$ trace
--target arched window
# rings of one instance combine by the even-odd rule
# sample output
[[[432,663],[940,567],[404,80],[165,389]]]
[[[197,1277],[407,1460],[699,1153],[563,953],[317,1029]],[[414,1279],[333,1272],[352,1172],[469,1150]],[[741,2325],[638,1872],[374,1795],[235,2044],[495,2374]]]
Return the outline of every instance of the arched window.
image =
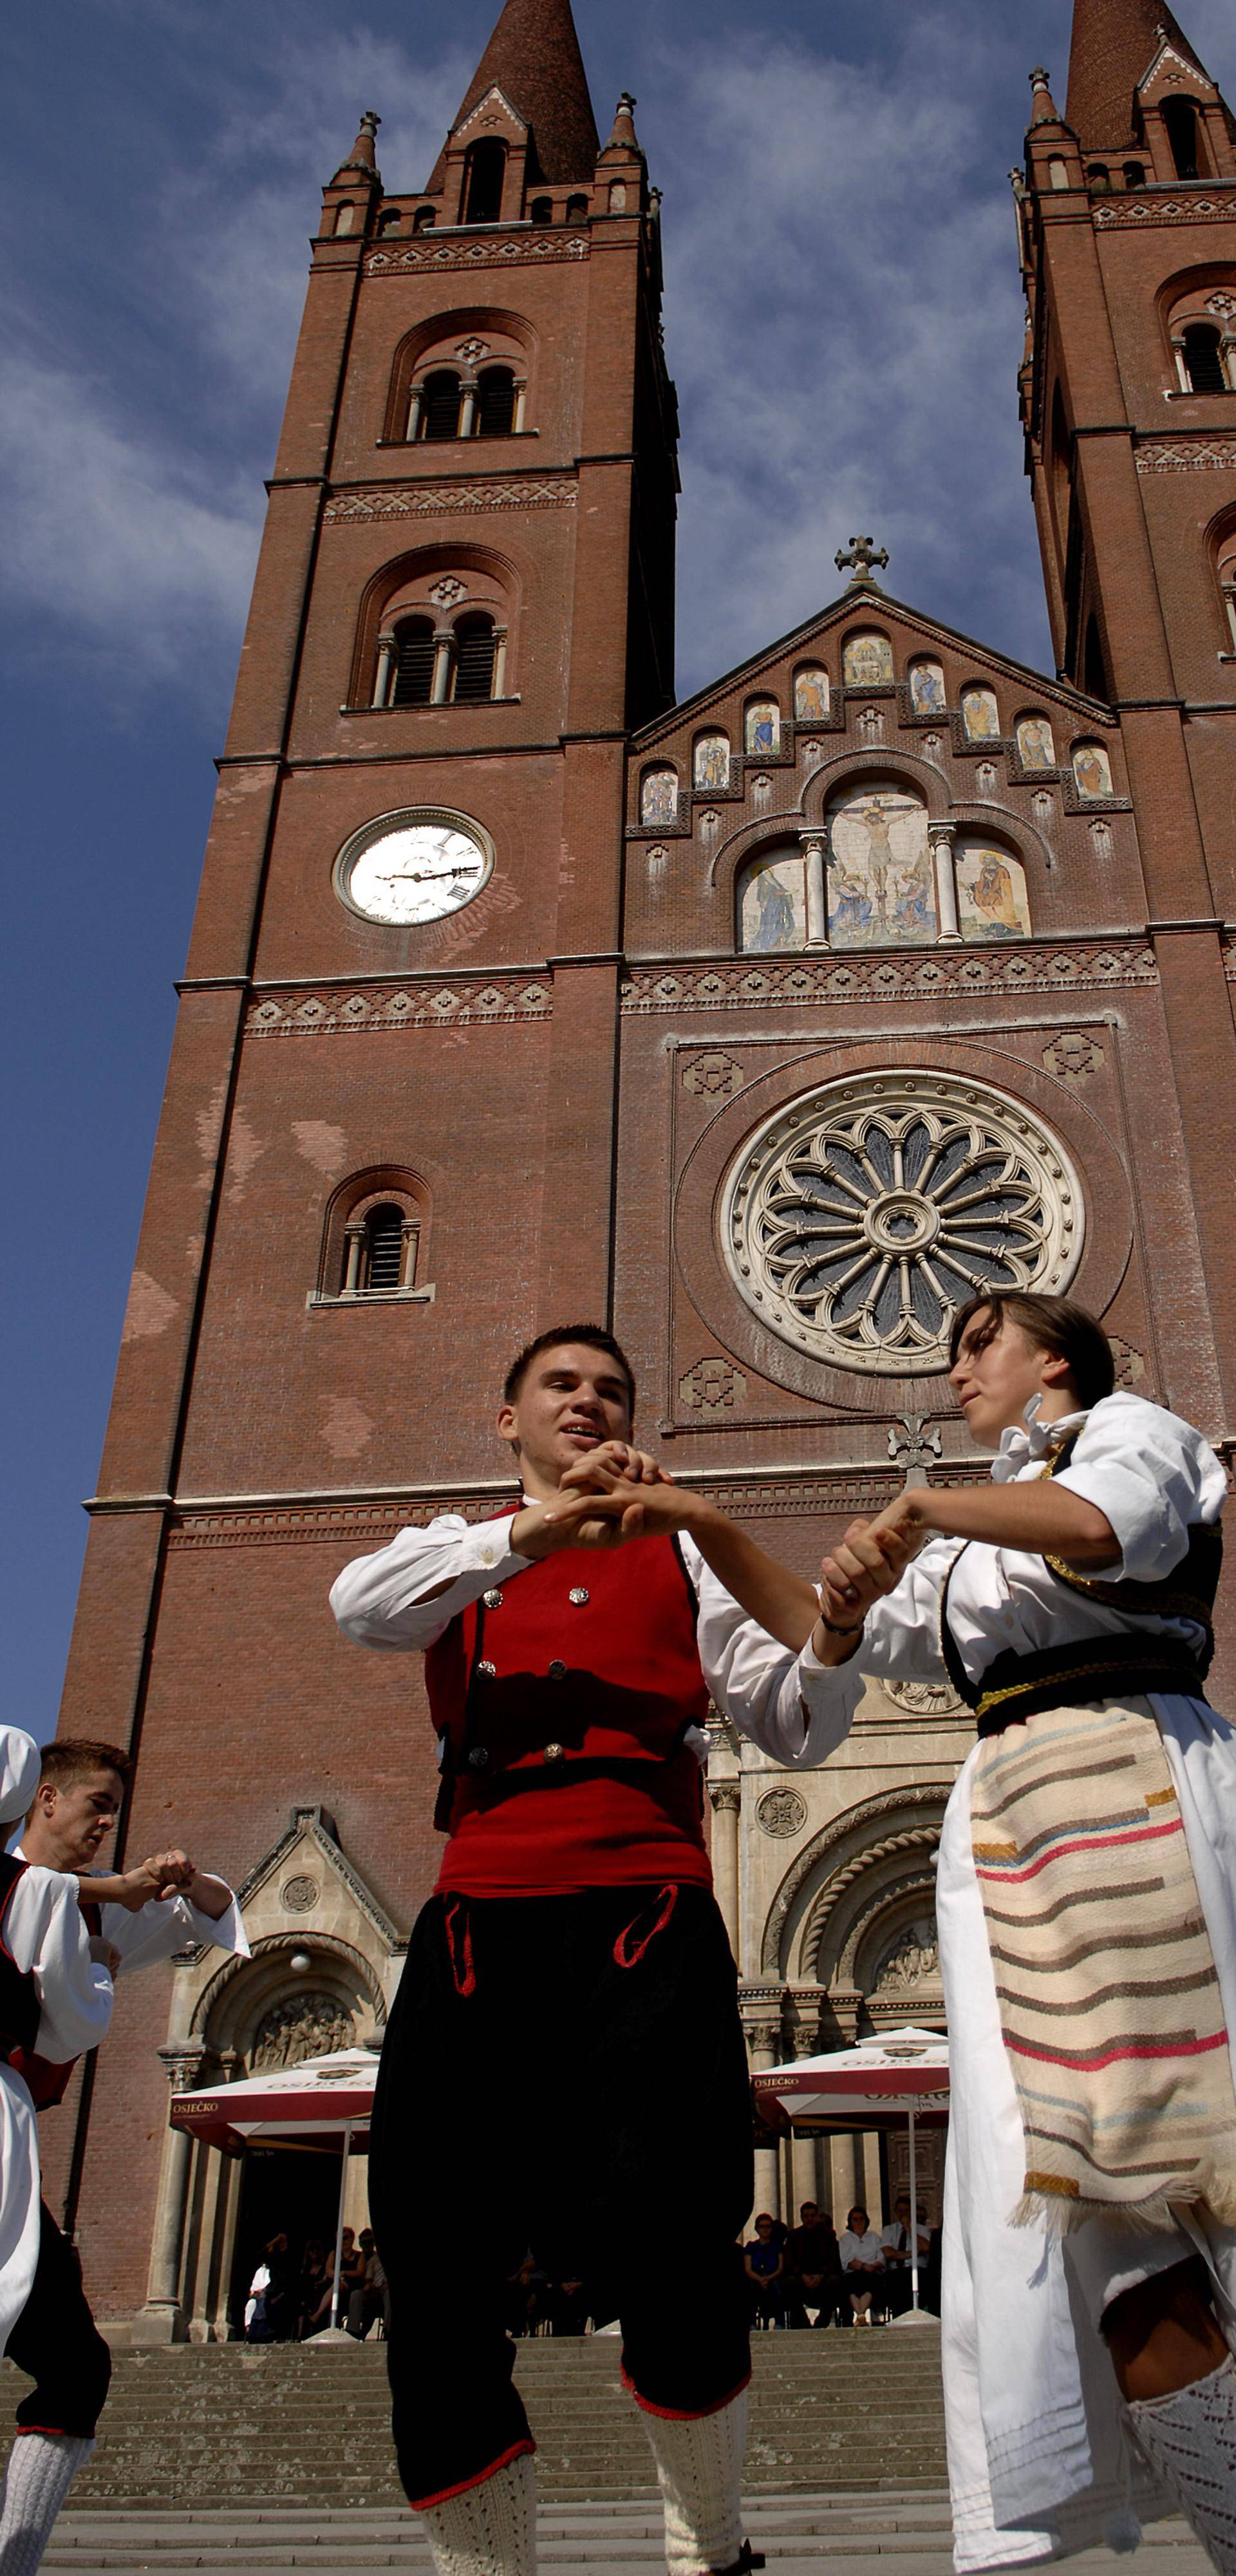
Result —
[[[1184,368],[1191,390],[1200,394],[1211,394],[1230,390],[1224,368],[1219,333],[1216,327],[1200,323],[1189,323],[1183,332],[1183,352]]]
[[[1089,696],[1107,700],[1109,693],[1104,654],[1097,616],[1092,612],[1087,622],[1082,685]]]
[[[516,395],[514,373],[510,367],[488,368],[478,379],[475,420],[476,435],[483,437],[503,436],[511,434],[514,424]]]
[[[456,703],[490,700],[493,690],[497,638],[494,620],[484,613],[474,613],[460,619],[455,629],[455,657],[453,698]]]
[[[1141,189],[1146,183],[1146,174],[1144,165],[1139,162],[1125,162],[1123,170],[1124,182],[1127,190]]]
[[[500,221],[507,148],[495,138],[486,138],[470,147],[466,162],[463,223],[467,225],[494,223]]]
[[[430,1193],[416,1174],[392,1165],[354,1176],[337,1190],[326,1212],[314,1304],[338,1308],[368,1299],[422,1303],[434,1301],[434,1288],[426,1278],[431,1210]]]
[[[552,223],[553,215],[552,199],[544,196],[538,196],[531,201],[530,210],[530,221],[537,226],[547,226]]]
[[[337,207],[334,228],[335,235],[340,236],[351,232],[355,226],[356,210],[355,204],[346,200]]]
[[[565,215],[566,222],[570,224],[585,222],[588,218],[589,208],[589,199],[583,195],[574,195],[568,199]]]
[[[1095,192],[1105,193],[1111,190],[1111,178],[1108,166],[1100,163],[1089,165],[1088,176],[1090,186]]]
[[[1219,544],[1217,552],[1216,569],[1228,632],[1226,648],[1229,654],[1236,655],[1236,530],[1232,530]]]
[[[1163,100],[1161,110],[1177,178],[1184,180],[1195,179],[1199,176],[1198,134],[1196,109],[1191,101],[1181,96],[1172,96]]]
[[[454,371],[436,370],[425,378],[420,390],[421,395],[418,434],[423,441],[453,441],[459,434],[460,398],[460,379]]]
[[[381,210],[378,220],[378,231],[381,237],[397,232],[400,226],[401,212],[398,207],[388,207]]]
[[[429,617],[414,617],[403,621],[396,629],[395,679],[390,703],[397,707],[429,704],[431,698],[435,656],[434,629]]]
[[[412,227],[414,234],[422,234],[435,227],[436,211],[432,205],[424,205],[417,208],[414,214]]]

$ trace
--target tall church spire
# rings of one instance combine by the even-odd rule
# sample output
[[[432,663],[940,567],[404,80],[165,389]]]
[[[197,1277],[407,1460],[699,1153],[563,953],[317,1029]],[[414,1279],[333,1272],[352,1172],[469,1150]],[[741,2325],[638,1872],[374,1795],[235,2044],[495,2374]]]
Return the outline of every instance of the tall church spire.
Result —
[[[497,85],[531,132],[530,173],[552,184],[592,180],[600,145],[570,0],[507,0],[454,122],[457,128],[490,88]]]
[[[1204,66],[1164,0],[1075,0],[1066,117],[1084,149],[1119,147],[1132,138],[1135,96],[1165,40],[1206,78]]]

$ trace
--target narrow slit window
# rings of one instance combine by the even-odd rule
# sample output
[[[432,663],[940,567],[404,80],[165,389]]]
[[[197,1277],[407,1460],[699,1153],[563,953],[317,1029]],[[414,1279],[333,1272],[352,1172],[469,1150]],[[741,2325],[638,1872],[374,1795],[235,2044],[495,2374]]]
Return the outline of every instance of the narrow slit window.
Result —
[[[1177,178],[1183,180],[1197,179],[1200,175],[1196,110],[1190,101],[1181,97],[1169,97],[1163,101],[1162,112]]]
[[[506,158],[505,146],[494,138],[486,138],[471,147],[467,159],[463,222],[466,226],[500,221]]]
[[[427,376],[423,383],[419,435],[426,441],[448,441],[457,438],[459,431],[460,401],[460,379],[452,371],[438,370]]]
[[[403,1284],[404,1234],[404,1212],[398,1205],[384,1205],[372,1210],[365,1221],[364,1292],[372,1295],[397,1291]]]
[[[1196,394],[1220,393],[1230,389],[1224,369],[1218,331],[1212,326],[1201,324],[1189,324],[1183,334],[1184,364],[1190,387]]]
[[[476,412],[476,434],[481,437],[504,436],[512,433],[515,410],[515,387],[513,370],[498,366],[487,370],[478,380]]]
[[[478,614],[461,620],[455,629],[456,645],[453,697],[456,703],[485,701],[492,697],[496,646],[496,634],[493,621],[486,615]]]
[[[404,620],[396,630],[396,670],[391,702],[396,707],[428,704],[431,698],[435,653],[433,625],[427,617]]]

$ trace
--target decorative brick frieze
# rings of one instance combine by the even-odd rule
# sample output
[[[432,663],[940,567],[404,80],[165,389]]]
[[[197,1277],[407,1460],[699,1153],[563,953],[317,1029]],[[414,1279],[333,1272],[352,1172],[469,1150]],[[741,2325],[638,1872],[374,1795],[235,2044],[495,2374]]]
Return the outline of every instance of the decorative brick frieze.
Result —
[[[1209,468],[1230,468],[1236,465],[1236,436],[1214,438],[1183,436],[1174,438],[1154,438],[1141,441],[1135,451],[1137,473],[1142,476],[1165,472],[1176,472]]]
[[[744,958],[725,965],[636,970],[623,985],[623,1010],[628,1013],[829,1003],[845,1004],[890,998],[947,996],[970,992],[981,995],[1155,985],[1159,975],[1153,951],[1146,943],[1112,943],[1099,948],[1020,946],[991,950],[888,956],[838,955],[755,965]]]
[[[170,1529],[167,1544],[171,1551],[323,1541],[350,1546],[382,1545],[405,1526],[424,1527],[443,1512],[457,1513],[473,1524],[513,1506],[516,1496],[514,1487],[495,1496],[493,1490],[382,1500],[361,1498],[354,1502],[312,1501],[236,1503],[218,1507],[184,1508]]]
[[[324,506],[324,525],[351,525],[454,514],[490,513],[515,509],[538,509],[575,506],[577,486],[573,475],[561,474],[421,482],[396,486],[379,485],[334,493]]]
[[[509,1022],[522,1019],[546,1019],[552,1012],[552,991],[549,983],[490,979],[482,981],[409,988],[402,985],[392,991],[323,986],[310,992],[267,993],[246,1015],[245,1034],[249,1038],[386,1030],[399,1028]]]
[[[520,264],[543,265],[589,258],[591,248],[587,233],[556,230],[513,233],[500,241],[487,233],[467,240],[435,240],[431,232],[395,249],[376,248],[365,255],[364,272],[367,277],[396,276],[409,273],[432,274],[451,270],[493,267],[503,269]]]
[[[1139,190],[1112,197],[1094,208],[1094,221],[1100,229],[1123,228],[1145,229],[1158,225],[1190,223],[1212,218],[1236,220],[1236,192],[1225,190],[1208,191],[1204,194],[1163,197]]]

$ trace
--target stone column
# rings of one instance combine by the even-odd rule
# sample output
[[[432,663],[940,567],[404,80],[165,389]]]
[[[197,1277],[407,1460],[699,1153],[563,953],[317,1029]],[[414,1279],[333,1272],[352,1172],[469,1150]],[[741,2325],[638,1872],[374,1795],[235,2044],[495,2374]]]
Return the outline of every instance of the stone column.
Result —
[[[819,1987],[797,1987],[791,1990],[791,2002],[794,2018],[791,2034],[795,2062],[817,2055],[820,2050],[818,2019],[821,2002],[826,2001],[827,1990]],[[806,2134],[790,2140],[790,2165],[792,2208],[790,2223],[797,2224],[801,2201],[819,2198],[819,2139],[814,2135]]]
[[[527,384],[526,379],[516,378],[514,386],[514,407],[512,427],[512,434],[521,434],[525,427]]]
[[[397,646],[394,632],[385,632],[378,637],[377,662],[372,704],[375,709],[385,709],[390,702],[395,678]]]
[[[745,2034],[753,2074],[768,2071],[778,2063],[781,2037],[781,1989],[779,1985],[747,1988],[741,1998]],[[767,2130],[768,2145],[757,2144],[755,2151],[755,2213],[767,2210],[777,2219],[782,2213],[780,2141],[775,2131]],[[756,2139],[763,2134],[757,2113]]]
[[[495,654],[490,694],[495,701],[506,696],[506,666],[509,629],[503,625],[495,625]]]
[[[957,827],[952,824],[931,823],[929,831],[935,874],[937,902],[938,936],[941,944],[952,944],[960,941],[956,888],[954,849]]]
[[[423,397],[423,387],[418,383],[413,385],[410,391],[408,413],[405,435],[409,443],[415,442],[419,434]]]
[[[825,837],[821,832],[803,831],[799,836],[805,859],[806,893],[806,944],[809,949],[825,948],[829,945],[828,928]]]
[[[445,627],[436,630],[434,638],[435,653],[431,689],[431,703],[439,706],[448,702],[455,643],[453,628]]]
[[[462,389],[461,410],[458,433],[461,438],[468,438],[474,435],[478,394],[477,382],[473,379],[464,381]]]
[[[713,1813],[712,1855],[715,1893],[736,1962],[741,1961],[739,1902],[739,1823],[741,1807],[741,1780],[734,1778],[709,1781],[709,1795]]]
[[[420,1230],[419,1219],[405,1217],[401,1230],[401,1256],[400,1287],[406,1289],[415,1286]]]
[[[180,2303],[180,2275],[193,2143],[188,2134],[172,2127],[169,2121],[164,2137],[145,2305],[132,2322],[130,2341],[135,2345],[160,2345],[187,2340],[188,2323]],[[173,2094],[195,2089],[206,2060],[205,2047],[171,2044],[158,2050]]]
[[[363,1221],[348,1225],[345,1230],[347,1250],[345,1277],[341,1293],[352,1297],[359,1292],[361,1259],[365,1241],[366,1229]]]

